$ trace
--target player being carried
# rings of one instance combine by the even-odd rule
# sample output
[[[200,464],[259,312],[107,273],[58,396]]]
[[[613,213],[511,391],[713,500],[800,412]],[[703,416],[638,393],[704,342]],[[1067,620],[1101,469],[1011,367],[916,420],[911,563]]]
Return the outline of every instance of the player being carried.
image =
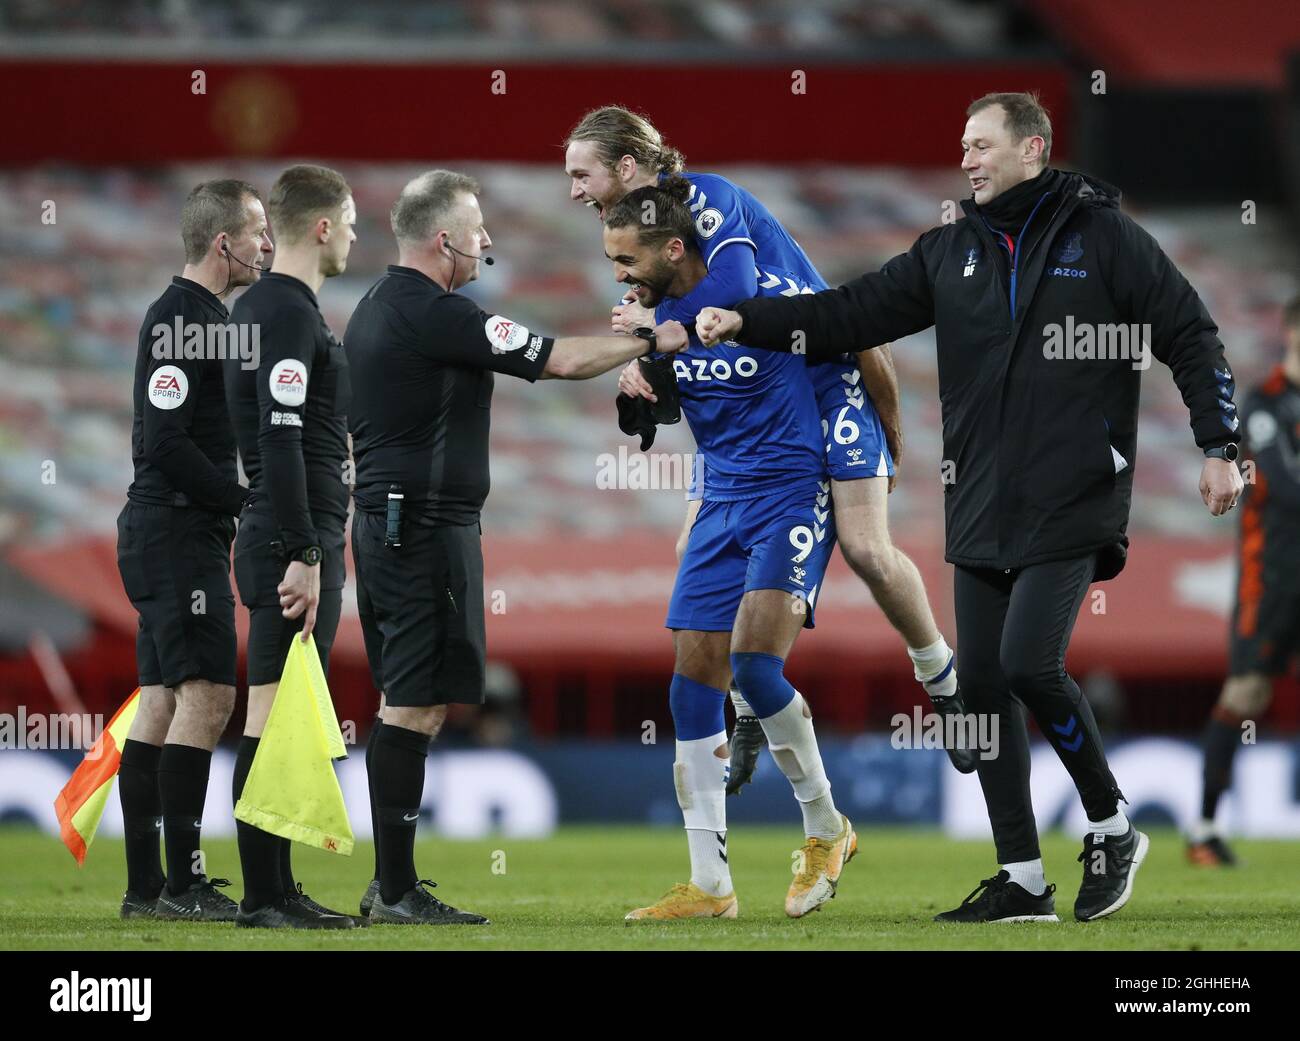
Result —
[[[797,242],[752,194],[717,174],[683,172],[684,156],[664,143],[659,131],[644,117],[615,105],[590,111],[569,134],[566,143],[566,172],[571,179],[571,199],[593,207],[602,218],[630,191],[679,175],[686,183],[695,244],[705,266],[703,277],[680,297],[654,301],[644,292],[614,308],[613,329],[623,333],[671,319],[690,327],[704,306],[727,306],[758,295],[789,295],[826,289],[827,284]],[[843,358],[843,364],[810,364],[805,374],[814,391],[836,527],[843,555],[906,644],[916,675],[939,713],[965,715],[952,652],[936,626],[921,576],[913,563],[889,538],[886,503],[902,448],[898,416],[898,385],[888,345]],[[737,719],[731,747],[733,769],[727,791],[732,795],[751,778],[764,739],[749,703],[731,686]],[[714,478],[716,461],[703,449],[678,548],[679,558],[701,505],[697,496]],[[653,392],[633,362],[620,377],[620,390],[654,400]],[[948,754],[959,772],[975,770],[975,750],[951,747]]]
[[[800,918],[832,898],[844,864],[854,855],[857,840],[850,823],[834,806],[807,704],[784,676],[784,663],[802,626],[812,626],[816,596],[835,541],[816,393],[802,374],[805,361],[731,344],[709,352],[695,338],[673,361],[682,409],[709,466],[707,486],[677,576],[665,625],[673,631],[675,660],[669,700],[676,733],[675,784],[688,835],[692,877],[651,906],[631,911],[629,921],[736,916],[737,905],[727,861],[725,797],[729,758],[724,712],[727,685],[733,676],[801,806],[806,837],[799,868],[786,896],[786,914]],[[685,202],[690,186],[682,178],[631,191],[604,213],[604,244],[617,280],[633,289],[648,309],[665,299],[686,297],[708,273],[694,236],[695,222]],[[710,378],[694,379],[695,359],[705,359]],[[794,273],[777,271],[783,288]],[[848,362],[831,366],[849,373]]]

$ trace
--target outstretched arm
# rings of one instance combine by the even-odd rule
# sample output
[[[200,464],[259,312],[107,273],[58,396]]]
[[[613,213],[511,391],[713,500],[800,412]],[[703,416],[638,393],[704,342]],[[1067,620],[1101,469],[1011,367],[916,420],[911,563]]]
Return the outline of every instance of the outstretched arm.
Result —
[[[848,352],[855,353],[866,349],[863,345],[880,345],[922,330],[933,324],[934,312],[931,284],[922,251],[929,238],[940,233],[938,229],[921,237],[908,252],[892,258],[879,272],[866,274],[835,289],[787,297],[750,299],[737,305],[734,312],[740,319],[722,321],[708,308],[697,317],[697,330],[706,346],[724,339],[736,339],[748,346],[824,359]]]

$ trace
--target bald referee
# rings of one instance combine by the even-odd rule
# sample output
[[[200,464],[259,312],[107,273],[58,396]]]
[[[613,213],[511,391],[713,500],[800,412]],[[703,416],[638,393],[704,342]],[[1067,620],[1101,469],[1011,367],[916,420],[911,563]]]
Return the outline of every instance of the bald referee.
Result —
[[[495,373],[533,381],[539,378],[587,379],[654,349],[671,354],[687,346],[685,330],[674,321],[630,335],[556,339],[534,332],[506,316],[487,314],[458,290],[477,277],[490,243],[478,202],[479,186],[471,177],[435,169],[407,183],[390,214],[400,256],[359,303],[343,337],[354,388],[349,420],[356,466],[352,538],[360,615],[372,676],[381,696],[380,713],[366,749],[376,846],[375,876],[360,906],[375,924],[487,924],[486,917],[452,908],[429,894],[414,865],[414,848],[428,747],[442,725],[448,704],[482,704],[484,694],[485,644],[480,512],[489,490],[488,434]]]

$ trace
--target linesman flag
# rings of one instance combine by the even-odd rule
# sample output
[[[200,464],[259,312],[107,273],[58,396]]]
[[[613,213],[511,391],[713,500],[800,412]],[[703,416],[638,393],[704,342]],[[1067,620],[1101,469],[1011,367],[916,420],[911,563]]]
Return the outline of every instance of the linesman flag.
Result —
[[[352,854],[354,839],[332,760],[346,757],[346,750],[313,636],[305,643],[294,637],[273,704],[241,797],[235,808],[235,817],[266,832],[343,855]]]
[[[55,800],[55,807],[62,840],[81,867],[97,830],[119,767],[123,746],[139,706],[140,691],[138,687],[118,710],[87,753]]]

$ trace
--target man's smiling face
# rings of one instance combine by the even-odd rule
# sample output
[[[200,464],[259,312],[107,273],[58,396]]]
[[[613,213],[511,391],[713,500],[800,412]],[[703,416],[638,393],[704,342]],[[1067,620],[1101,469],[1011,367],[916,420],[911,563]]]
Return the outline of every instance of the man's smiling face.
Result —
[[[621,199],[626,192],[626,187],[620,180],[600,159],[596,142],[581,140],[571,142],[566,151],[565,164],[566,173],[571,180],[571,199],[593,208],[599,218],[603,219],[605,211]]]
[[[605,254],[612,261],[615,280],[633,289],[640,305],[651,310],[661,302],[674,282],[678,270],[666,254],[673,252],[673,243],[680,241],[674,239],[657,250],[642,243],[637,229],[631,225],[615,228],[605,227],[603,233]]]
[[[1032,154],[1031,142],[1042,140],[1036,137],[1014,141],[1006,122],[1006,110],[998,103],[981,109],[969,117],[961,143],[963,158],[961,166],[971,185],[974,201],[981,205],[987,204],[1008,189],[1037,175],[1042,165]]]

